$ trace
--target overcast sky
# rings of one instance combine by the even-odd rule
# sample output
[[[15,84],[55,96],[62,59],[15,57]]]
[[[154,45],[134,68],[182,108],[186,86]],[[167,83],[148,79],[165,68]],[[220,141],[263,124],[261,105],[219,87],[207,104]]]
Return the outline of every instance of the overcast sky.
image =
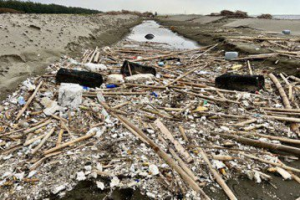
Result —
[[[218,12],[223,9],[236,10],[242,10],[247,12],[252,15],[265,13],[276,14],[300,14],[300,0],[32,0],[34,1],[44,3],[52,3],[70,6],[75,6],[96,9],[103,11],[118,10],[125,9],[129,10],[146,11],[156,11],[162,14],[173,14],[182,13],[193,14],[191,13],[200,14],[208,14],[212,12]]]

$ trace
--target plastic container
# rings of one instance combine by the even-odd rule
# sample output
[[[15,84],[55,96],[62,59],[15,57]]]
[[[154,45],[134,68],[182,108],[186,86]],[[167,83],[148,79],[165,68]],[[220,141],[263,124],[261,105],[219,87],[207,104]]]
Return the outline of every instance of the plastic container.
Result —
[[[290,35],[291,33],[291,31],[289,30],[284,30],[281,32],[285,35]]]
[[[73,83],[88,87],[92,88],[99,87],[102,85],[103,81],[102,75],[99,75],[101,74],[91,72],[74,70],[62,68],[57,72],[56,78],[56,82],[59,83]]]
[[[260,90],[264,88],[265,84],[265,80],[263,76],[259,75],[253,75],[255,76],[247,75],[229,74],[225,74],[216,78],[215,83],[216,87],[229,90],[246,91],[251,92],[255,92]]]
[[[232,60],[238,58],[239,54],[238,52],[226,52],[225,55],[225,59],[228,60]]]

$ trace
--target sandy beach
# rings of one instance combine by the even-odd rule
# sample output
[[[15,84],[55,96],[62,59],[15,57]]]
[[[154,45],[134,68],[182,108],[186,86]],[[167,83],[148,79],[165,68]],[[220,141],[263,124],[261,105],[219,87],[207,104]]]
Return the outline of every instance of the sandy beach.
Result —
[[[44,73],[45,67],[65,54],[73,55],[80,55],[85,47],[104,46],[112,44],[118,41],[128,32],[131,27],[139,22],[138,17],[131,15],[121,15],[107,16],[103,15],[99,16],[83,15],[49,15],[19,14],[15,15],[9,14],[1,14],[0,19],[0,99],[4,98],[19,85],[20,82],[31,76]]]

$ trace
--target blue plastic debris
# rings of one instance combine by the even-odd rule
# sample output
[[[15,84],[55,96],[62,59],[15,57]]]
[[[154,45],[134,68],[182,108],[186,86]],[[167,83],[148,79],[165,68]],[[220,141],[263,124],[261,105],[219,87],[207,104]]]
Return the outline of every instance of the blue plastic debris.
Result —
[[[118,86],[114,84],[107,84],[106,87],[109,88],[117,88]]]
[[[90,88],[86,86],[83,86],[83,90],[88,91]]]
[[[158,66],[162,66],[160,67],[164,66],[164,62],[158,62]]]
[[[18,101],[19,105],[25,105],[26,103],[25,98],[24,100],[24,96],[23,98],[22,96],[18,98]]]
[[[154,92],[152,92],[151,95],[155,96],[157,99],[158,95],[158,94]]]

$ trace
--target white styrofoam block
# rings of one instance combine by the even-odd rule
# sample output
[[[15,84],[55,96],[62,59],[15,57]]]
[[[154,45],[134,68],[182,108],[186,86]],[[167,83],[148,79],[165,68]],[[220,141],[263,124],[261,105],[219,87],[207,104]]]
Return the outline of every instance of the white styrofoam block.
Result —
[[[147,81],[152,81],[154,79],[154,75],[152,74],[138,74],[136,75],[125,77],[125,82],[132,83],[143,83]]]
[[[62,83],[59,89],[59,96],[58,101],[60,105],[64,107],[68,107],[74,109],[78,108],[79,106],[82,102],[82,96],[83,90],[82,86],[81,86],[77,84]]]
[[[108,75],[107,79],[107,83],[110,84],[123,84],[125,82],[124,79],[123,75],[121,74],[110,74],[112,75]]]
[[[107,70],[107,66],[106,66],[103,64],[85,63],[87,64],[84,64],[84,67],[88,70],[94,72],[105,71]]]

